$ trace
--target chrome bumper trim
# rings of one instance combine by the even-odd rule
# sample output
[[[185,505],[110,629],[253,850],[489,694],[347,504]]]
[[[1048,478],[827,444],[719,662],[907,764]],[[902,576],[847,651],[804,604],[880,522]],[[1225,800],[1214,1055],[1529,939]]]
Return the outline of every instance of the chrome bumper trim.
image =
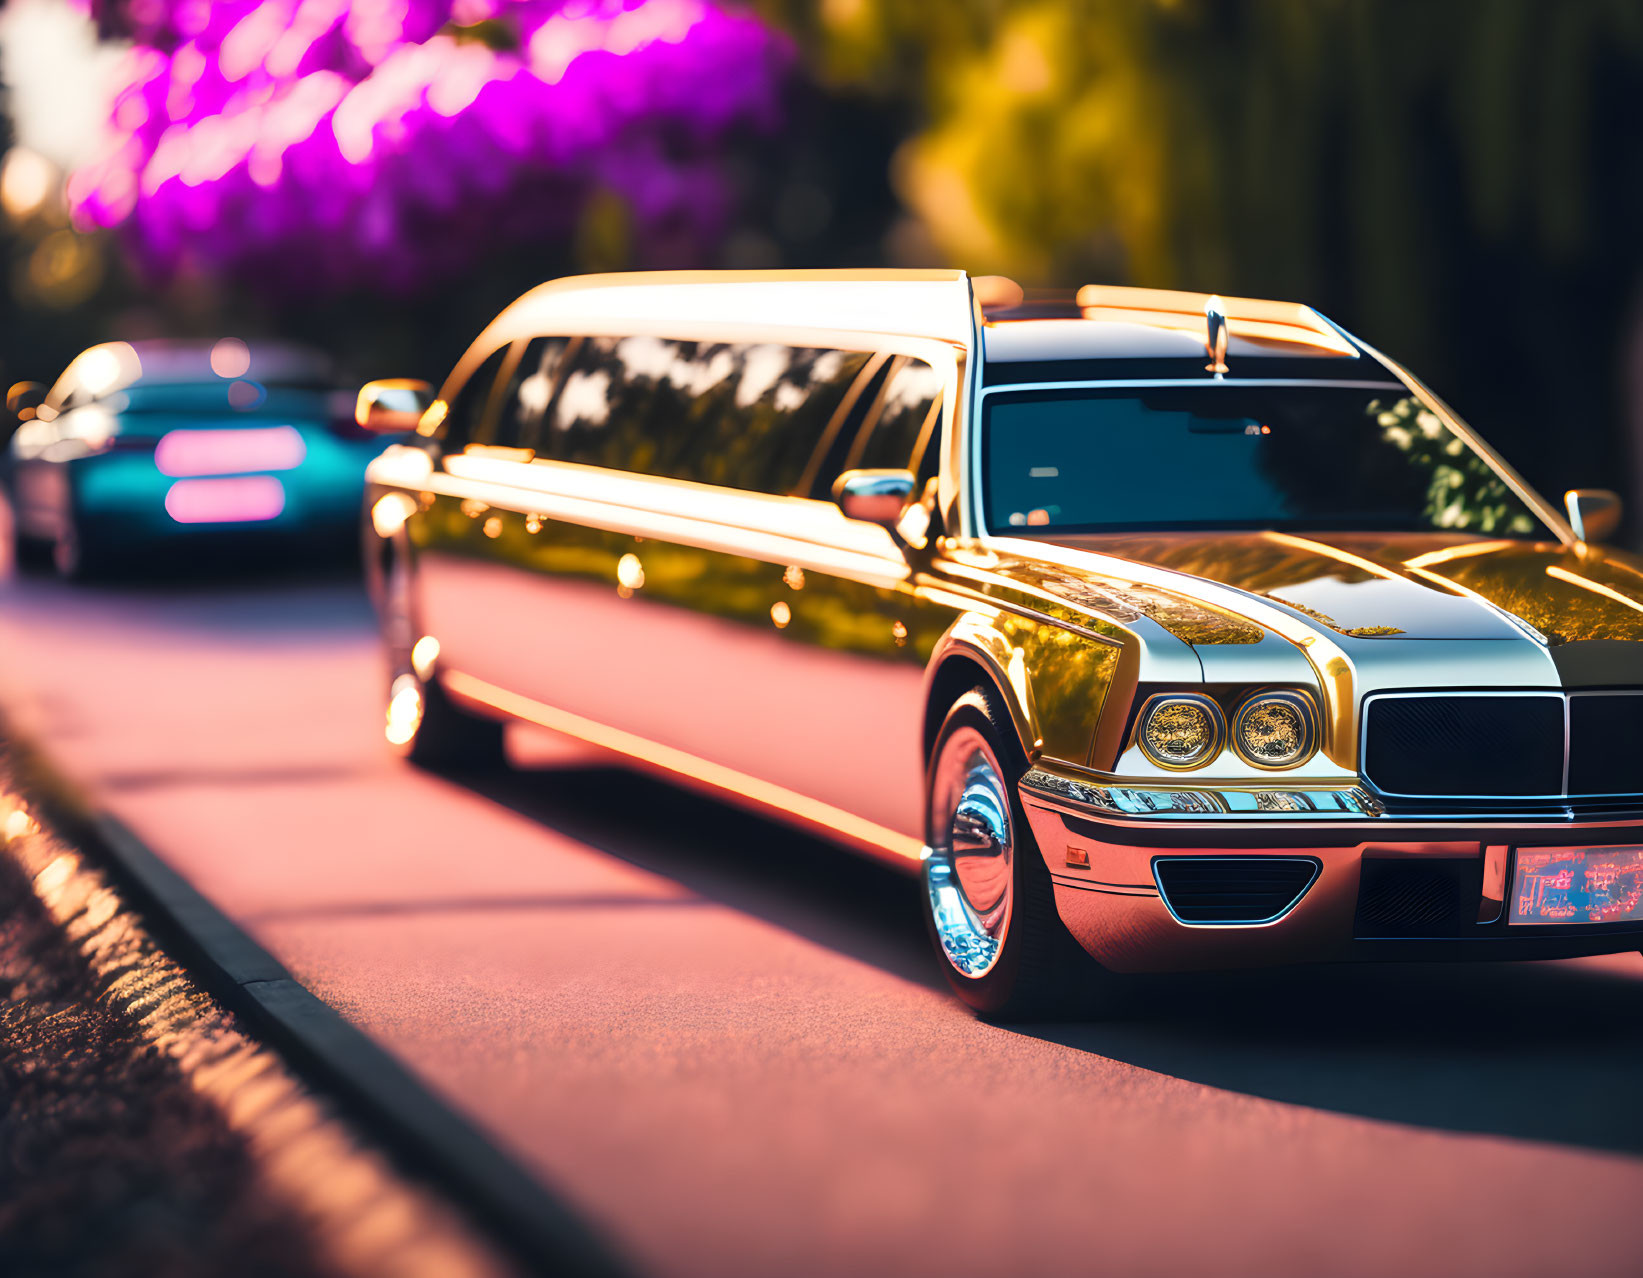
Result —
[[[1382,816],[1383,808],[1369,793],[1359,787],[1328,789],[1230,788],[1220,789],[1122,785],[1081,780],[1041,768],[1032,768],[1021,778],[1021,786],[1035,795],[1118,817],[1151,817],[1182,820],[1223,819],[1266,821],[1277,819],[1334,819],[1357,820]]]

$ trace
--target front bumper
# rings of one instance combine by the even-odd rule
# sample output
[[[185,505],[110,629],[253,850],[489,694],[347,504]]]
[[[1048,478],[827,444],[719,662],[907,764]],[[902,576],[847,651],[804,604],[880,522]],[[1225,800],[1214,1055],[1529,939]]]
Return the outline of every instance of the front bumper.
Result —
[[[1104,966],[1123,972],[1201,970],[1308,962],[1403,960],[1549,959],[1643,949],[1643,922],[1512,925],[1507,918],[1515,851],[1531,847],[1618,847],[1643,845],[1643,811],[1605,814],[1598,819],[1465,815],[1418,819],[1388,814],[1363,790],[1243,791],[1208,799],[1164,791],[1116,790],[1104,782],[1038,767],[1024,776],[1019,794],[1053,882],[1058,911],[1073,936]],[[1312,858],[1319,870],[1297,902],[1270,921],[1184,923],[1160,890],[1159,859]],[[1399,915],[1398,882],[1441,885],[1442,910],[1426,902]]]

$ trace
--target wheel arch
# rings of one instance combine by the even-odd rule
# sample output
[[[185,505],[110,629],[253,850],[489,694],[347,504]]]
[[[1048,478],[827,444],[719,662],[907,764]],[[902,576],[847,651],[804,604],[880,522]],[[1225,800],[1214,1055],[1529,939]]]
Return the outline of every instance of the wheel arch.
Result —
[[[1007,716],[1023,761],[1032,762],[1043,749],[1043,738],[1024,654],[979,615],[968,614],[959,618],[939,640],[928,663],[925,685],[922,748],[927,764],[943,719],[954,701],[975,686],[988,687]]]

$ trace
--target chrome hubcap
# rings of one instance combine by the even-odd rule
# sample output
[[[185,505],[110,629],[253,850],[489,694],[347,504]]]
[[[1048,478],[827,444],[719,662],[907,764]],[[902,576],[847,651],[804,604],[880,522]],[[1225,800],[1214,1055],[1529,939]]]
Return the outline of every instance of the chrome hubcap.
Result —
[[[935,927],[948,960],[963,975],[974,978],[984,975],[996,963],[1009,927],[1013,901],[1014,840],[1008,788],[991,747],[981,733],[966,726],[947,739],[933,771],[931,799],[931,849],[925,865],[925,882]]]

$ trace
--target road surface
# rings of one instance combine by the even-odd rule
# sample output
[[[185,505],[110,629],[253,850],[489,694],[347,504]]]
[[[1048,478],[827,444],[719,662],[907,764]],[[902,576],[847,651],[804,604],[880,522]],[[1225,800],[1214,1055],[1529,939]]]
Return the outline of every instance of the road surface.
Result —
[[[429,776],[391,759],[380,743],[382,677],[370,616],[356,585],[282,580],[83,589],[28,578],[0,586],[0,704],[57,762],[286,965],[572,1205],[644,1273],[681,1276],[922,1274],[1638,1274],[1643,1260],[1643,959],[1635,955],[1549,964],[1316,970],[1158,982],[1132,1017],[1091,1026],[987,1026],[945,995],[919,923],[914,884],[848,854],[548,740],[520,741],[516,768],[480,786]]]

